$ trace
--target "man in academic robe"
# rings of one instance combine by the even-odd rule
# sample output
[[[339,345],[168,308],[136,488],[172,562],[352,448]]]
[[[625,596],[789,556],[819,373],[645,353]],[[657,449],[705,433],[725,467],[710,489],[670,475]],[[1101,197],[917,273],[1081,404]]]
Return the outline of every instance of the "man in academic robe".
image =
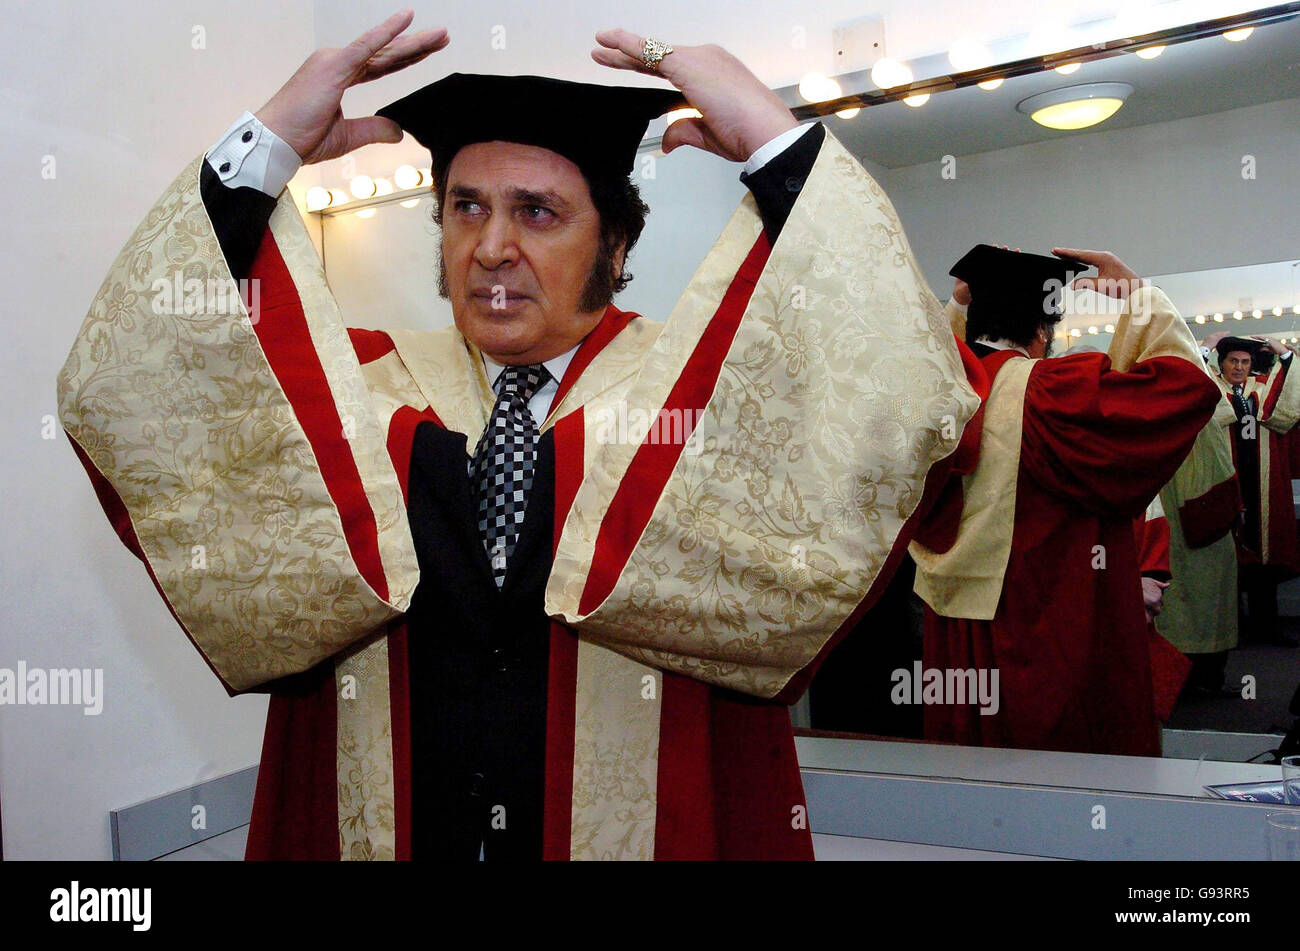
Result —
[[[1157,756],[1159,748],[1151,658],[1133,524],[1184,459],[1212,412],[1218,392],[1203,370],[1193,338],[1167,297],[1110,253],[1056,249],[1054,259],[982,245],[958,262],[952,316],[992,381],[983,409],[978,460],[972,472],[952,478],[910,547],[917,564],[917,591],[927,603],[923,666],[930,669],[997,669],[1001,696],[997,712],[986,716],[976,705],[938,704],[925,706],[926,738],[961,744]],[[1093,265],[1100,273],[1073,282],[1125,302],[1109,351],[1043,359],[1060,316],[1060,294],[1070,275]]]
[[[1238,644],[1237,552],[1233,532],[1243,509],[1229,433],[1236,416],[1226,395],[1217,402],[1211,422],[1202,430],[1188,456],[1167,485],[1163,487],[1157,500],[1168,526],[1170,570],[1178,582],[1164,594],[1161,611],[1153,621],[1158,632],[1188,658],[1192,665],[1186,680],[1187,690],[1217,693],[1225,690],[1225,671],[1228,652]]]
[[[598,34],[597,61],[665,77],[703,114],[664,133],[664,152],[687,143],[746,164],[747,197],[663,325],[612,306],[641,217],[628,174],[648,121],[681,97],[652,89],[612,89],[531,77],[449,76],[364,119],[344,120],[338,104],[346,87],[415,62],[447,43],[444,29],[402,36],[412,17],[402,13],[340,50],[319,50],[256,116],[247,115],[168,188],[112,267],[59,380],[62,421],[120,536],[144,562],[172,612],[229,691],[272,693],[247,854],[257,858],[811,858],[811,838],[787,712],[825,651],[878,598],[978,404],[950,327],[921,277],[891,205],[859,164],[818,124],[800,130],[781,101],[718,47],[672,47],[619,30]],[[456,325],[437,332],[347,331],[295,207],[282,187],[294,168],[376,141],[396,141],[405,129],[431,149],[441,236],[441,279]],[[149,289],[175,273],[227,282],[246,274],[257,291],[228,310],[155,308]]]
[[[1251,634],[1261,641],[1297,646],[1280,629],[1277,611],[1277,585],[1300,572],[1300,545],[1293,503],[1290,434],[1300,416],[1300,379],[1289,372],[1293,356],[1290,350],[1272,338],[1246,338],[1219,332],[1202,341],[1202,355],[1234,414],[1223,422],[1229,428],[1244,510],[1237,536],[1240,589],[1245,595]]]

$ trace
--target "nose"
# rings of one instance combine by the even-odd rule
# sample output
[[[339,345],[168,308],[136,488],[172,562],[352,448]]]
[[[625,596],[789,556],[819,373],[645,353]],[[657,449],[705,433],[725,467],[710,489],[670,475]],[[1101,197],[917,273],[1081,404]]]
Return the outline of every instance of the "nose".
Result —
[[[475,250],[475,261],[486,270],[495,270],[501,266],[515,263],[519,257],[516,228],[509,215],[492,214],[481,228]]]

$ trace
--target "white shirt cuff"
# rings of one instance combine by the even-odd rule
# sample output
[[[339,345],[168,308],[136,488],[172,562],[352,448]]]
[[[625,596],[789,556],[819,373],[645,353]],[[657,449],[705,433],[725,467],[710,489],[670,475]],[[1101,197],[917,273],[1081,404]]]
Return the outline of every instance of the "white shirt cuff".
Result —
[[[811,124],[796,127],[778,135],[760,147],[751,155],[746,163],[744,172],[748,176],[752,175],[791,145],[811,128]]]
[[[246,110],[208,152],[207,161],[227,187],[252,187],[276,198],[303,163],[293,148]]]

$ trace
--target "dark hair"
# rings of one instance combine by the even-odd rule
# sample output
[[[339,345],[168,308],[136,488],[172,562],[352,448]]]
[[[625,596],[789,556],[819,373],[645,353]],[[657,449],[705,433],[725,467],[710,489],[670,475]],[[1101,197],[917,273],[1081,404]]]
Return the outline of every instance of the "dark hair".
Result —
[[[584,286],[580,307],[592,312],[611,303],[614,295],[623,290],[634,277],[627,269],[627,261],[643,230],[649,208],[641,198],[639,188],[630,176],[613,175],[594,178],[582,172],[601,223],[597,258]],[[441,228],[449,167],[454,155],[434,155],[431,168],[433,183],[431,191],[434,198],[434,220]],[[612,274],[614,255],[621,245],[624,253],[623,265],[618,275]],[[449,294],[445,276],[445,264],[440,264],[440,292],[444,297]]]
[[[1000,301],[985,309],[980,307],[972,300],[967,317],[967,343],[971,343],[982,337],[1008,340],[1020,346],[1032,345],[1041,327],[1052,331],[1062,318],[1060,313],[1049,314],[1034,308],[1022,309],[1008,306]]]

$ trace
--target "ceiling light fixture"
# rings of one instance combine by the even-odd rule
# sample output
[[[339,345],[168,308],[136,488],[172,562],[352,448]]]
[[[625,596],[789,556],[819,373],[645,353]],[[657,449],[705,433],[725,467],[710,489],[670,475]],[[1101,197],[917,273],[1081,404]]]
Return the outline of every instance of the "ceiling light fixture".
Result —
[[[1116,113],[1133,91],[1133,86],[1123,83],[1093,83],[1060,88],[1029,97],[1018,103],[1016,108],[1039,124],[1056,130],[1078,130],[1101,123]]]

